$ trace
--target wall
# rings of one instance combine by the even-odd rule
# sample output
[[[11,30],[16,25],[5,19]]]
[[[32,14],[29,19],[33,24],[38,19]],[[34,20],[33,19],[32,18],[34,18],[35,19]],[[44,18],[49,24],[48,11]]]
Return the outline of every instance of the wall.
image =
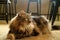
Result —
[[[40,3],[38,4],[39,6],[39,13],[42,14],[48,14],[49,9],[48,11],[49,7],[49,0],[41,0],[41,13],[40,10]],[[16,10],[18,14],[19,11],[23,9],[23,10],[27,12],[28,0],[17,0],[16,9],[18,10]],[[32,12],[36,12],[37,10],[37,6],[36,2],[31,2],[30,5],[30,11]],[[15,9],[14,6],[15,8],[14,4],[14,0],[10,0],[12,1],[10,8],[12,13],[13,10],[13,13],[15,13]],[[59,10],[58,13],[60,13]],[[1,6],[0,5],[0,7],[1,7]],[[12,8],[13,8],[14,9],[12,9]],[[60,8],[59,9],[60,11]]]
[[[17,11],[21,10],[22,9],[26,11],[27,9],[28,0],[16,0],[18,1],[17,6]],[[43,14],[47,13],[48,13],[48,12],[49,0],[41,0],[41,10],[42,12],[40,13],[45,13]],[[36,2],[31,2],[30,6],[30,10],[35,11],[36,11]],[[40,4],[38,4],[39,6],[40,7]],[[40,12],[40,8],[39,9]]]

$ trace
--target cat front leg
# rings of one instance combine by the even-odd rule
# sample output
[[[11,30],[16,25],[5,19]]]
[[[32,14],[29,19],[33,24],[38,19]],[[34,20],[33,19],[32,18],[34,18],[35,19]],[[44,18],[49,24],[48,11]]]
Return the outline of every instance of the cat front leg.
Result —
[[[7,36],[7,39],[10,40],[15,40],[15,35],[13,33],[9,33]]]

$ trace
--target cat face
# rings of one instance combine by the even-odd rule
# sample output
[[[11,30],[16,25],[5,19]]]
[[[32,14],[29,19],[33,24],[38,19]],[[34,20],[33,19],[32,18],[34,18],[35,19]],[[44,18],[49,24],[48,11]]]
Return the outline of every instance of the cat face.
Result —
[[[48,21],[47,18],[46,18],[43,16],[42,15],[39,19],[39,22],[40,24],[46,26],[44,25],[48,25]]]
[[[50,32],[51,30],[51,26],[49,21],[45,16],[41,16],[39,19],[40,26],[39,24],[39,26],[42,32],[42,34],[50,33],[48,34],[52,33]]]
[[[25,34],[27,30],[29,34],[31,31],[29,30],[33,30],[33,27],[29,26],[34,24],[31,24],[32,20],[31,15],[23,11],[21,11],[18,13],[17,20],[19,23],[18,27],[18,31],[23,34],[24,32]]]
[[[18,21],[19,19],[22,24],[24,24],[22,23],[29,24],[31,21],[31,15],[30,14],[25,12],[23,10],[19,12],[17,17],[18,19]]]

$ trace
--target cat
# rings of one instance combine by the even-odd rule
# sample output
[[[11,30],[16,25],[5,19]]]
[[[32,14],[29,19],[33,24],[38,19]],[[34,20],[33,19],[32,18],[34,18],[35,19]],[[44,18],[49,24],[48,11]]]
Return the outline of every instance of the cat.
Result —
[[[34,19],[40,29],[40,30],[42,33],[43,34],[51,34],[51,24],[48,19],[44,16],[40,16],[36,18],[34,18]]]
[[[36,22],[31,18],[31,14],[27,13],[22,10],[18,13],[17,14],[14,18],[13,17],[10,23],[9,29],[10,28],[9,32],[7,36],[7,39],[13,40],[18,39],[24,38],[25,37],[34,36],[39,34],[40,36],[40,30],[37,26]]]

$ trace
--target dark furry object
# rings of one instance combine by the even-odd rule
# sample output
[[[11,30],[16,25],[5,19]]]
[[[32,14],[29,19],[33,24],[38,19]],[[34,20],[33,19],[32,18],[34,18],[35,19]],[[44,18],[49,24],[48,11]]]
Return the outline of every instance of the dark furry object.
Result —
[[[7,36],[8,39],[13,40],[22,38],[32,36],[36,36],[36,35],[41,33],[39,28],[37,26],[36,22],[32,19],[30,14],[28,14],[22,10],[22,11],[19,12],[11,21],[9,28],[10,28],[9,32]]]
[[[33,18],[37,24],[37,25],[42,33],[42,34],[46,34],[49,33],[50,35],[51,31],[51,25],[48,19],[44,16],[38,16],[40,17]]]

